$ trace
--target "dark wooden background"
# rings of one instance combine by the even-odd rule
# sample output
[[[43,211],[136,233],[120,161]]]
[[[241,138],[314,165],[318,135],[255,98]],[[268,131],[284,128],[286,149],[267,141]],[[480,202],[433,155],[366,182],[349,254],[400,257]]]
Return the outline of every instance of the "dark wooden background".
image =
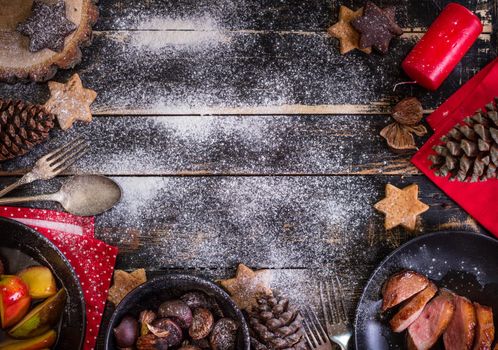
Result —
[[[432,94],[416,86],[403,86],[393,92],[394,84],[408,80],[399,69],[402,60],[449,0],[376,1],[380,6],[397,5],[398,20],[407,33],[393,41],[389,55],[367,55],[357,52],[341,57],[337,42],[326,34],[326,29],[336,21],[340,3],[356,9],[363,5],[363,1],[309,0],[151,0],[142,1],[108,0],[100,2],[101,17],[95,28],[94,44],[83,50],[84,60],[73,70],[59,72],[53,80],[64,81],[74,72],[79,73],[85,85],[100,94],[92,107],[95,121],[88,125],[78,125],[66,133],[55,131],[50,141],[23,158],[2,164],[0,183],[10,183],[44,153],[79,134],[91,142],[91,151],[66,174],[105,174],[120,182],[125,194],[122,203],[96,219],[97,237],[120,248],[117,269],[147,268],[150,276],[176,271],[199,274],[213,279],[231,276],[240,261],[254,268],[271,268],[274,272],[274,285],[302,304],[317,305],[317,281],[337,273],[344,282],[351,318],[366,279],[386,254],[415,235],[442,230],[462,230],[484,233],[483,229],[410,164],[410,156],[390,153],[378,133],[389,121],[388,111],[401,98],[414,95],[421,99],[428,114],[498,54],[494,29],[498,7],[497,0],[458,0],[480,16],[485,26],[483,34],[441,88]],[[383,197],[385,185],[389,182],[401,187],[414,182],[420,185],[420,198],[432,208],[422,216],[415,233],[399,229],[385,232],[382,218],[371,206]],[[1,98],[23,98],[40,104],[48,98],[47,84],[0,84]],[[58,188],[62,178],[20,189],[16,194],[39,193]],[[102,326],[104,330],[113,308],[108,305]]]

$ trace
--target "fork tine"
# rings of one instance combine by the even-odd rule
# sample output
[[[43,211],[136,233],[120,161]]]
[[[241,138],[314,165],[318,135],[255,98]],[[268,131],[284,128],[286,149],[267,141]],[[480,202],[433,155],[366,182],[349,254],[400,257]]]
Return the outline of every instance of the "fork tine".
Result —
[[[321,280],[319,284],[320,292],[320,296],[322,308],[326,324],[330,324],[331,322],[329,312],[326,307],[326,302],[324,294],[323,282]]]
[[[339,309],[340,311],[340,315],[341,321],[346,322],[347,322],[347,312],[344,300],[344,292],[343,292],[341,284],[338,278],[337,274],[334,273],[333,284],[334,291],[335,291],[337,287],[337,293],[333,293],[336,294],[336,300],[340,305]]]
[[[54,150],[40,158],[39,160],[47,160],[52,157],[56,155],[56,154],[70,146],[74,143],[82,139],[82,137],[80,136],[75,139]]]
[[[323,339],[322,340],[322,344],[324,343],[328,343],[329,339],[328,338],[327,332],[326,332],[318,318],[316,313],[311,309],[308,306],[308,308],[311,312],[312,315],[314,319],[315,325],[318,325],[319,329],[321,333],[320,334]]]
[[[54,175],[59,175],[60,173],[68,168],[79,159],[85,155],[87,152],[88,154],[88,148],[84,148],[81,152],[79,152],[71,159],[70,159],[66,162],[60,166],[57,167],[54,172],[56,174]]]
[[[81,139],[77,140],[77,141],[72,143],[62,151],[58,153],[52,157],[46,160],[48,161],[50,166],[54,166],[52,165],[57,162],[75,149],[81,146],[82,145],[86,145],[86,144],[85,140]]]
[[[310,325],[314,327],[312,329],[310,326],[311,332],[312,330],[312,335],[314,334],[313,338],[318,339],[317,340],[317,343],[318,345],[323,344],[324,341],[315,321],[312,316],[312,312],[310,308],[308,306],[307,308],[308,320]]]
[[[335,298],[332,298],[331,295],[330,285],[327,281],[326,284],[326,292],[329,305],[330,312],[332,316],[333,320],[334,325],[335,324],[339,323],[339,319],[338,308]]]
[[[67,168],[67,166],[71,165],[74,161],[78,159],[85,154],[85,152],[88,146],[85,142],[85,144],[80,144],[77,148],[73,149],[71,153],[67,154],[64,158],[59,160],[55,163],[50,164],[50,165],[56,172],[59,168],[63,167]],[[72,163],[66,166],[67,161]]]
[[[307,331],[304,332],[306,340],[307,340],[308,344],[311,348],[316,348],[314,347],[318,346],[318,343],[314,337],[314,335],[311,329],[306,320],[304,320],[303,323],[304,324]],[[309,334],[310,334],[314,341],[313,343],[308,335]]]

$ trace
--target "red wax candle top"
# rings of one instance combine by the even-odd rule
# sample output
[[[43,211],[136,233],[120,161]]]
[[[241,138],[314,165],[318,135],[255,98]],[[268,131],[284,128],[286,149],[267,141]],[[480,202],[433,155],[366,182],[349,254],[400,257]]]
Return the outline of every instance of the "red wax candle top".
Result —
[[[427,32],[417,44],[407,57],[402,64],[403,69],[409,77],[424,87],[431,90],[436,90],[448,76],[470,48],[482,31],[483,27],[478,17],[463,6],[455,3],[449,3],[430,27]]]

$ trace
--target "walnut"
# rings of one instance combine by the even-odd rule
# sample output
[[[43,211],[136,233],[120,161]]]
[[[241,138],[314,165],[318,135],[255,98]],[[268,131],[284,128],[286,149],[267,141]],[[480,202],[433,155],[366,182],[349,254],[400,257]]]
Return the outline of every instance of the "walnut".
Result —
[[[408,125],[410,126],[418,124],[423,118],[423,109],[422,105],[418,99],[414,97],[407,97],[399,102],[392,110],[392,117],[399,123],[403,125]]]

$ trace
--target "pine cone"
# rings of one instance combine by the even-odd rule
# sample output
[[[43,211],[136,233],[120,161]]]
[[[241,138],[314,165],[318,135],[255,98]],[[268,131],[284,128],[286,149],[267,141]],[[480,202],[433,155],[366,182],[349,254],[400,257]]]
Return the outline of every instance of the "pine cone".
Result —
[[[54,115],[48,112],[43,106],[31,104],[23,101],[4,100],[0,98],[0,161],[14,158],[23,155],[29,151],[36,145],[41,143],[47,139],[49,135],[49,131],[54,127]]]
[[[289,302],[289,300],[278,295],[273,296],[263,296],[258,301],[258,306],[253,309],[249,315],[249,322],[251,330],[251,345],[253,350],[275,350],[279,349],[292,350],[306,350],[307,348],[304,337],[304,332],[302,322],[302,318],[297,308]]]
[[[434,147],[436,154],[429,157],[436,175],[444,177],[450,175],[450,180],[456,180],[464,182],[470,182],[484,181],[497,177],[498,157],[498,113],[495,105],[491,103],[486,106],[486,111],[479,110],[472,116],[467,118],[461,123],[456,126],[445,136],[440,140],[444,143]]]

